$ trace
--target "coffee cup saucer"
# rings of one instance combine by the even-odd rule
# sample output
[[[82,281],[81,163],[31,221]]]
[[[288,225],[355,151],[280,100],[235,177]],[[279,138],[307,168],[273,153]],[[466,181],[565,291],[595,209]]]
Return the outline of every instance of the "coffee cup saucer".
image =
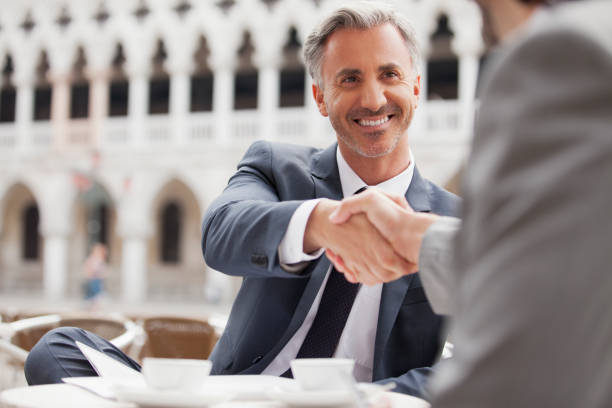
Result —
[[[200,408],[230,400],[234,395],[230,393],[216,390],[209,387],[204,387],[196,391],[174,390],[164,390],[152,388],[146,385],[140,384],[129,383],[127,384],[114,384],[113,389],[118,400],[134,403],[141,407],[161,408],[163,407],[186,408]]]
[[[349,389],[313,390],[305,390],[296,383],[280,386],[278,385],[268,389],[266,393],[268,398],[282,402],[292,407],[322,407],[341,406],[353,403],[355,399],[354,393]],[[368,383],[360,383],[355,386],[369,397],[385,390],[380,385]]]

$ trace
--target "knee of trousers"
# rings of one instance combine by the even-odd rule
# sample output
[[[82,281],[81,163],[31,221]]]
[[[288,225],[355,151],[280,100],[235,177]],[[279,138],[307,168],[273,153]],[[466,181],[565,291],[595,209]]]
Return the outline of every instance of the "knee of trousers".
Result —
[[[74,327],[60,327],[47,332],[34,346],[29,353],[24,365],[24,374],[29,385],[36,385],[62,382],[60,377],[59,379],[57,373],[59,369],[56,354],[60,349],[63,355],[72,351],[80,354],[80,351],[76,345],[75,341],[82,340],[86,332],[82,329]]]

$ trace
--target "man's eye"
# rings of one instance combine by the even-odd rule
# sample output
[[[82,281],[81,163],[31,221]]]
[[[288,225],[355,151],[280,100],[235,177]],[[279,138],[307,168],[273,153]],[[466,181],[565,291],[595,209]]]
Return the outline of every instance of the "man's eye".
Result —
[[[353,83],[357,82],[357,77],[353,76],[351,76],[343,78],[341,82],[344,83]]]
[[[394,71],[387,71],[389,72],[385,72],[384,75],[387,78],[392,78],[399,77],[398,73]]]

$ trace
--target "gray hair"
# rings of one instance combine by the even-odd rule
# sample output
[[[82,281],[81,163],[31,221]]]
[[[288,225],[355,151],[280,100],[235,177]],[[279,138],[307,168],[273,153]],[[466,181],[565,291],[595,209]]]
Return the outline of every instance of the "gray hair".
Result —
[[[414,30],[406,18],[400,15],[388,5],[384,4],[364,1],[337,9],[311,32],[305,41],[303,54],[306,67],[314,82],[318,86],[322,86],[322,77],[321,70],[325,44],[330,35],[340,29],[351,29],[366,30],[389,23],[396,27],[405,42],[411,58],[413,72],[418,72],[418,66],[420,62],[420,54]]]

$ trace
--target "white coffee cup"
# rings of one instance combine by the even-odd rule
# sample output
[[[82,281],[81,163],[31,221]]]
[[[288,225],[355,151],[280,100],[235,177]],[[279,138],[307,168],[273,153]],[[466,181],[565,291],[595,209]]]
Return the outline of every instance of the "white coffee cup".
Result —
[[[142,368],[142,373],[148,386],[161,390],[170,390],[194,392],[201,388],[212,367],[212,362],[208,360],[186,359],[156,358],[144,358]]]
[[[290,363],[294,379],[298,382],[302,389],[311,391],[314,390],[329,390],[344,389],[348,388],[353,375],[354,360],[350,359],[332,358],[312,358],[310,359],[295,359]]]

